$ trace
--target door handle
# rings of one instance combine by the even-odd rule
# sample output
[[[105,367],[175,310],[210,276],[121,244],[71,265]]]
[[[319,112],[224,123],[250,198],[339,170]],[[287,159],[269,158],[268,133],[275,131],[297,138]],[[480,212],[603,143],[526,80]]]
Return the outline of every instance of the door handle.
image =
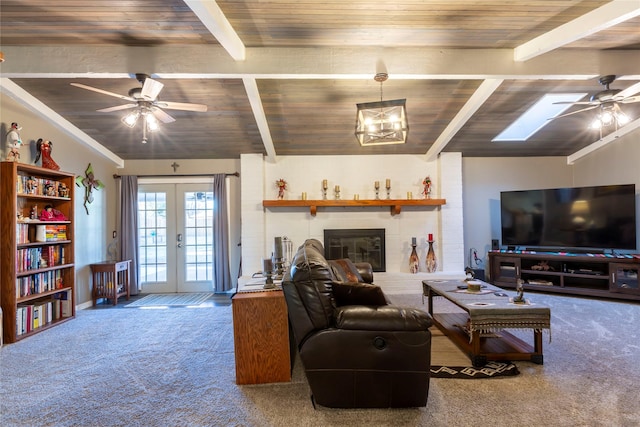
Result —
[[[183,237],[181,233],[180,232],[177,236],[177,247],[180,248],[182,247],[182,243],[181,243],[183,239]]]

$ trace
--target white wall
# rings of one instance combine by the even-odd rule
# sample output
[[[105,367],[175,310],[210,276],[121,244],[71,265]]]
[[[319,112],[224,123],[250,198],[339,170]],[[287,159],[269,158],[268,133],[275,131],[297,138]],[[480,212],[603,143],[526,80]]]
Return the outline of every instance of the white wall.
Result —
[[[477,251],[479,257],[486,261],[486,254],[491,248],[491,239],[500,239],[500,212],[499,207],[500,191],[598,185],[635,183],[637,194],[640,190],[640,128],[625,136],[577,161],[574,165],[567,165],[567,157],[486,158],[463,158],[464,218],[464,231],[465,265],[469,265],[469,251],[474,247]]]
[[[262,159],[261,155],[241,155],[242,171],[242,210],[243,262],[245,274],[260,270],[260,259],[272,253],[274,236],[287,236],[297,248],[307,238],[324,239],[323,229],[360,228],[386,228],[386,255],[387,271],[408,272],[411,237],[417,237],[419,257],[424,260],[427,254],[427,233],[433,233],[440,272],[446,269],[463,271],[463,251],[461,206],[462,198],[461,160],[459,154],[446,154],[440,161],[426,162],[423,156],[400,155],[384,156],[279,156],[274,164]],[[384,187],[386,179],[391,179],[391,198],[404,199],[409,191],[416,197],[420,197],[423,178],[428,175],[432,178],[433,186],[432,198],[447,198],[446,207],[404,207],[399,215],[391,215],[388,207],[346,208],[318,208],[316,217],[311,215],[308,208],[262,208],[262,199],[277,199],[276,180],[282,178],[288,182],[287,199],[301,199],[301,192],[306,192],[308,199],[322,199],[321,184],[323,179],[327,179],[329,184],[328,198],[334,199],[333,188],[338,184],[341,189],[341,199],[353,199],[355,193],[362,199],[375,198],[374,181],[381,181],[380,197],[386,198]],[[425,269],[423,262],[420,269]]]
[[[83,206],[84,198],[84,187],[75,187],[75,255],[76,277],[76,303],[81,304],[91,300],[90,287],[90,264],[107,259],[107,247],[112,239],[112,233],[115,228],[115,205],[109,202],[115,199],[115,187],[112,176],[116,169],[114,163],[79,143],[59,128],[43,119],[39,114],[24,107],[18,102],[4,94],[0,94],[0,118],[3,141],[2,160],[5,158],[5,142],[4,137],[12,122],[16,122],[23,128],[20,133],[24,145],[21,149],[21,162],[32,164],[36,154],[36,141],[40,138],[53,141],[52,157],[62,170],[80,176],[85,176],[86,167],[91,163],[96,177],[104,183],[105,187],[99,190],[94,189],[92,193],[94,200],[88,205],[89,215]]]

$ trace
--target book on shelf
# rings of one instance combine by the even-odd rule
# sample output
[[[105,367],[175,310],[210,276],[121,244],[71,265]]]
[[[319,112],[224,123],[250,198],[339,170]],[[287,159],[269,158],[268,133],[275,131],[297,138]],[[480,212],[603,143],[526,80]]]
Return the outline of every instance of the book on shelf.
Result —
[[[16,312],[16,331],[17,335],[22,335],[47,325],[63,317],[69,317],[70,314],[65,316],[61,301],[53,299],[49,299],[41,302],[30,304],[24,304],[18,305]]]

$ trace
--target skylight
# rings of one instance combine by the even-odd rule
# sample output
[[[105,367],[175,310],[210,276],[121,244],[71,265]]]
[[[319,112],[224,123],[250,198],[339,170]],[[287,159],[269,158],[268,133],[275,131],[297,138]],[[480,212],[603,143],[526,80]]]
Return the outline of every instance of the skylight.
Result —
[[[510,125],[492,140],[493,142],[516,141],[525,141],[551,121],[549,119],[558,116],[573,105],[568,104],[553,104],[557,102],[574,102],[578,101],[587,95],[587,93],[553,93],[545,95]]]

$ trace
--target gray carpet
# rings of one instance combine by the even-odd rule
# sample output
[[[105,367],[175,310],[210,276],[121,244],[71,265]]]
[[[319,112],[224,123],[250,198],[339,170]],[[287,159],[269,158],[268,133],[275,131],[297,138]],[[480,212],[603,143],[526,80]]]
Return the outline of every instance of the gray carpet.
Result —
[[[0,349],[0,426],[374,426],[634,426],[640,425],[640,416],[637,409],[640,374],[639,340],[640,305],[545,295],[528,295],[533,299],[552,306],[552,343],[545,339],[545,365],[518,362],[519,376],[482,380],[433,379],[426,408],[385,410],[312,409],[307,384],[299,363],[295,365],[292,383],[246,386],[235,385],[231,306],[160,310],[120,309],[80,310],[75,320]],[[393,300],[421,306],[420,295],[392,296]]]

